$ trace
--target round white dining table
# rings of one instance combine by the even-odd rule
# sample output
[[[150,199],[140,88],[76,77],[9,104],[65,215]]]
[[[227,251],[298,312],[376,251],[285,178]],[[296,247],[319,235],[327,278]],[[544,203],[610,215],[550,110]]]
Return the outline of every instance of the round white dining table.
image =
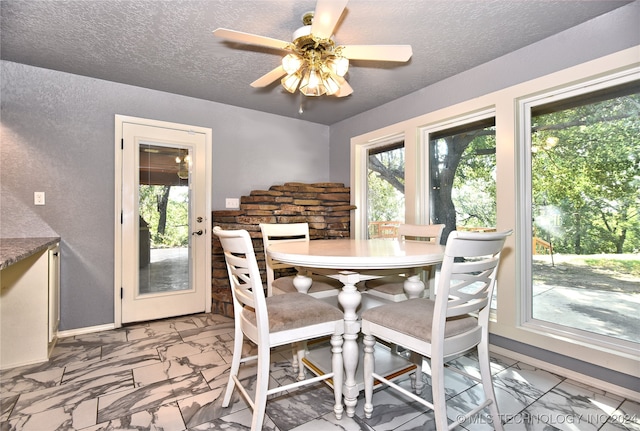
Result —
[[[343,285],[342,290],[338,296],[338,300],[344,311],[345,329],[343,349],[343,357],[345,372],[344,388],[343,390],[347,415],[353,418],[359,390],[356,381],[356,370],[358,363],[358,337],[360,325],[356,311],[361,302],[361,295],[356,286],[359,281],[376,278],[392,272],[397,273],[404,269],[415,269],[441,263],[444,255],[444,246],[420,241],[402,241],[386,239],[359,240],[355,239],[338,239],[334,240],[319,240],[282,242],[269,246],[267,251],[272,259],[306,270],[321,273],[340,280]]]

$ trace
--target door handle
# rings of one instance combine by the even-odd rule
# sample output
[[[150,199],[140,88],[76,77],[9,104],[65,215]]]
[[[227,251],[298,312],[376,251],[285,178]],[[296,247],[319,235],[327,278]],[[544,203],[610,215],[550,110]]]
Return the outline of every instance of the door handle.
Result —
[[[197,236],[203,235],[204,231],[202,229],[197,231],[196,231],[191,234],[193,235],[199,235]]]

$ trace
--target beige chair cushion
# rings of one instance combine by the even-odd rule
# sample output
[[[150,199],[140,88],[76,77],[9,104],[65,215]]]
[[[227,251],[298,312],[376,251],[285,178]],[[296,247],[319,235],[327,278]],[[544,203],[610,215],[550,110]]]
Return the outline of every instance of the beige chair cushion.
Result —
[[[365,285],[367,289],[376,289],[378,292],[393,295],[404,293],[404,282],[407,278],[399,275],[390,276],[378,279],[368,280]]]
[[[338,294],[340,289],[343,287],[342,283],[338,280],[318,275],[312,275],[311,277],[313,281],[308,293],[314,293],[324,291],[336,290],[336,294]],[[279,277],[273,281],[272,286],[277,289],[283,292],[289,293],[289,292],[293,293],[298,292],[293,283],[295,276]]]
[[[296,292],[279,295],[276,295],[266,298],[266,302],[269,318],[270,332],[276,332],[298,328],[343,319],[343,313],[337,308],[309,295]],[[251,309],[245,307],[242,312],[244,317],[255,326],[256,320],[255,312]]]
[[[434,308],[434,301],[429,299],[419,298],[385,305],[369,309],[362,313],[362,320],[366,320],[394,330],[427,342],[431,342],[432,324]],[[445,328],[445,338],[457,335],[465,332],[477,326],[477,318],[467,315],[457,317],[448,319]]]

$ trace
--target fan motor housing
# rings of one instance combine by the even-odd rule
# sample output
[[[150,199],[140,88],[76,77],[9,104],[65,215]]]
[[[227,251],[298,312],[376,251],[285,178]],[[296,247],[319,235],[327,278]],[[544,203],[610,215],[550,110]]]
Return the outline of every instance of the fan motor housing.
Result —
[[[317,38],[312,35],[311,30],[311,25],[306,25],[296,30],[293,34],[293,45],[295,46],[296,50],[302,53],[312,50],[319,52],[327,52],[332,53],[334,49],[335,45],[334,41],[330,39]]]

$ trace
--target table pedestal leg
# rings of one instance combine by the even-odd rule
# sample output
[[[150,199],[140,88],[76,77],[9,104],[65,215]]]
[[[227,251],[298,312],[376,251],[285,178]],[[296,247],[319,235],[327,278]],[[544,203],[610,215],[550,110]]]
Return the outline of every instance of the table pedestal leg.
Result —
[[[404,282],[403,288],[405,293],[409,299],[422,297],[423,293],[425,289],[425,284],[420,279],[418,275],[410,275]]]
[[[339,279],[344,285],[338,297],[338,300],[344,311],[344,320],[345,326],[343,350],[343,356],[345,375],[343,390],[347,417],[353,417],[354,416],[357,399],[359,393],[355,377],[359,354],[359,349],[357,341],[360,330],[360,325],[356,311],[361,301],[361,294],[354,285],[360,280],[360,274],[346,271],[340,273]]]
[[[309,276],[302,274],[298,274],[293,278],[293,283],[294,287],[298,290],[298,292],[307,294],[311,286],[313,281]]]

